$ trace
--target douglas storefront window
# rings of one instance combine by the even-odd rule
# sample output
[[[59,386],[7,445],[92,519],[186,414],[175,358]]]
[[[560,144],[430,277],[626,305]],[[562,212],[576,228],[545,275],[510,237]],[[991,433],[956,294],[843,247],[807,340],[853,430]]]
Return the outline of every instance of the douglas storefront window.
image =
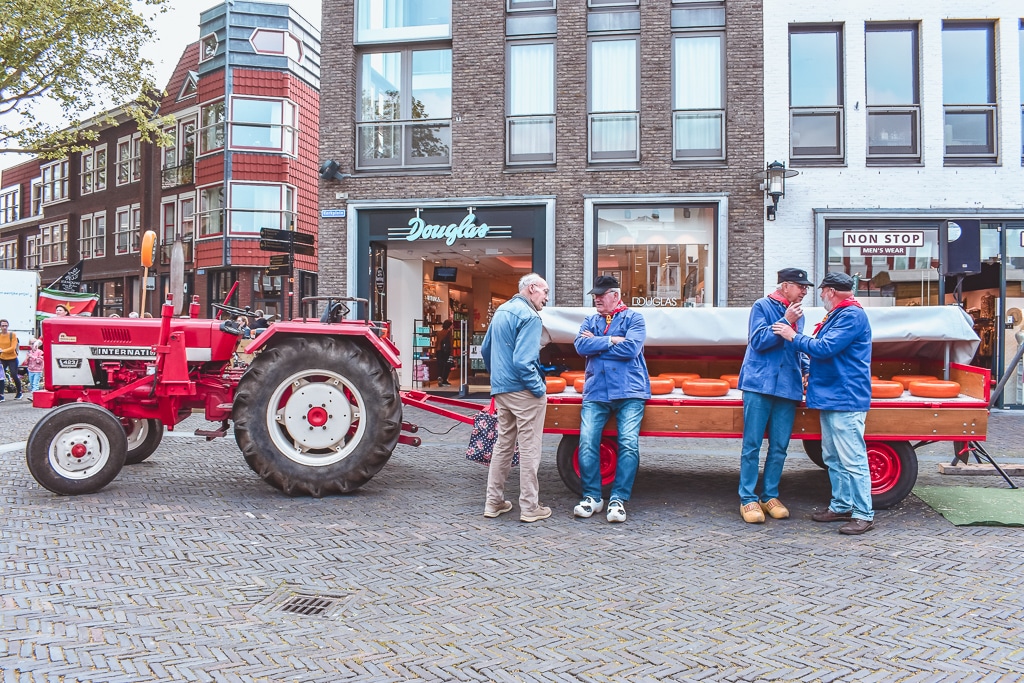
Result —
[[[621,284],[623,301],[634,307],[695,307],[712,306],[714,301],[715,225],[716,208],[711,206],[690,205],[686,206],[660,206],[602,207],[597,209],[597,275],[614,275]]]

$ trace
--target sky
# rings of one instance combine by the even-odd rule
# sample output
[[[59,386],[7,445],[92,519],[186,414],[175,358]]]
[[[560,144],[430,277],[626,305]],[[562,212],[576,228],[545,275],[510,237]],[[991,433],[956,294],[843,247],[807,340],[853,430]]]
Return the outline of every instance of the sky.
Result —
[[[185,46],[200,39],[198,26],[200,13],[219,4],[218,0],[172,0],[168,4],[168,11],[161,15],[156,22],[156,41],[147,46],[143,55],[154,63],[155,82],[161,87],[165,86]],[[276,0],[280,2],[287,1],[294,9],[315,27],[319,29],[321,22],[321,0]],[[5,168],[30,159],[27,155],[0,154],[0,168]],[[60,110],[51,105],[43,110],[53,110],[53,116],[48,120],[56,124],[60,122]]]

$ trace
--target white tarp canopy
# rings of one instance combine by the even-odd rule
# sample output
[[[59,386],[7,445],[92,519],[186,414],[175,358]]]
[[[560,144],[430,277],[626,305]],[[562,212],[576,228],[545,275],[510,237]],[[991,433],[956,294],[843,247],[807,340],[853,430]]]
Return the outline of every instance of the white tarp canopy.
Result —
[[[914,307],[865,307],[872,328],[873,356],[878,359],[908,359],[913,358],[944,359],[947,347],[950,362],[969,363],[980,342],[969,316],[958,306],[918,306]],[[741,356],[747,342],[747,328],[750,308],[634,308],[645,316],[647,331],[645,353],[690,346],[688,353],[708,356]],[[596,312],[595,308],[573,307],[547,307],[540,312],[544,325],[542,344],[573,344],[585,317]],[[805,333],[809,334],[826,313],[823,307],[804,308],[806,322]]]

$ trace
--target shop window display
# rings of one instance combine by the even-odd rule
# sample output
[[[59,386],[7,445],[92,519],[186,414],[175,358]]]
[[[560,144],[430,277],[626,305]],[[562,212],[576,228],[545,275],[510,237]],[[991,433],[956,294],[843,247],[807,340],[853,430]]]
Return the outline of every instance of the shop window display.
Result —
[[[696,307],[711,306],[714,299],[713,284],[715,209],[707,206],[661,207],[599,208],[597,214],[597,275],[613,275],[621,282],[624,301],[634,307]]]

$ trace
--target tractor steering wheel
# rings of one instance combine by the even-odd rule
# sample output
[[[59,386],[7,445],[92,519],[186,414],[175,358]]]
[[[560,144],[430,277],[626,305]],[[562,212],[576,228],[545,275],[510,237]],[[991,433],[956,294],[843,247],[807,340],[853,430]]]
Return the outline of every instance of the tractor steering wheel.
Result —
[[[240,315],[250,316],[252,312],[249,308],[243,309],[238,307],[216,303],[211,303],[211,307],[220,312],[227,313],[232,316],[232,318],[236,317]]]

